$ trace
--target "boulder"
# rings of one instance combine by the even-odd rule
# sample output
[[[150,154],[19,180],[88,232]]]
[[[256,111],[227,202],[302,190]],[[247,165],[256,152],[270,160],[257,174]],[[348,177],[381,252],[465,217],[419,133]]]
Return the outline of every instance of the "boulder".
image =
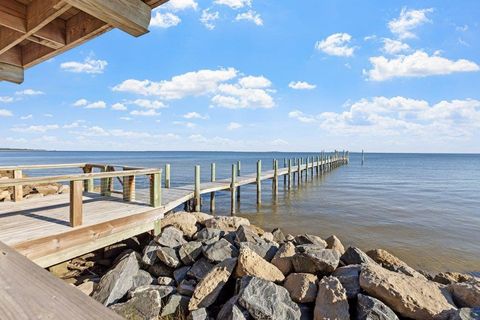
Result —
[[[390,308],[403,317],[418,319],[428,319],[441,317],[455,308],[450,294],[446,288],[434,282],[418,278],[414,278],[403,274],[390,271],[383,268],[375,263],[370,263],[362,266],[360,277],[360,286],[369,295],[374,297],[386,303]]]
[[[97,283],[92,281],[86,281],[81,284],[75,287],[84,293],[85,294],[89,296],[93,293],[97,285]]]
[[[236,238],[235,239],[237,243],[248,242],[257,243],[255,242],[260,242],[265,241],[254,231],[256,230],[252,227],[254,226],[246,225],[243,225],[239,226],[235,233],[236,234]]]
[[[367,254],[358,248],[356,247],[349,247],[341,257],[340,259],[342,263],[346,265],[355,264],[371,263],[375,263]]]
[[[206,309],[204,308],[200,308],[202,309],[198,309],[191,312],[188,317],[187,320],[209,320],[209,317]]]
[[[216,319],[219,320],[246,320],[250,319],[250,316],[247,310],[242,307],[238,304],[238,295],[236,295],[231,298],[223,305],[218,314]]]
[[[326,248],[327,244],[323,239],[317,236],[306,234],[302,235],[300,235],[296,236],[294,242],[295,240],[296,245],[312,244],[317,245],[317,246],[322,248]]]
[[[357,299],[357,304],[356,308],[357,312],[357,320],[398,320],[397,315],[387,306],[379,300],[372,297],[366,295],[358,294]]]
[[[190,297],[185,296],[178,294],[172,294],[165,305],[162,309],[160,316],[165,317],[169,315],[173,315],[177,316],[186,315],[188,312],[188,306],[190,298]]]
[[[286,242],[286,243],[282,245],[276,253],[274,257],[272,258],[271,263],[277,267],[285,276],[287,275],[292,271],[293,267],[292,262],[292,258],[295,254],[295,246],[290,242]]]
[[[7,201],[11,199],[11,195],[9,191],[7,190],[2,190],[4,191],[0,191],[0,201]]]
[[[254,276],[240,293],[238,299],[238,304],[247,310],[254,319],[275,320],[279,319],[286,320],[299,320],[301,316],[300,310],[297,304],[292,301],[288,292],[286,289],[269,281],[255,277]]]
[[[348,320],[350,319],[348,299],[345,290],[338,279],[332,276],[326,276],[320,281],[318,287],[318,291],[315,303],[314,316],[314,320],[329,319]]]
[[[237,265],[235,272],[236,277],[242,277],[248,275],[261,278],[266,280],[275,282],[279,282],[283,281],[285,277],[281,271],[276,267],[272,264],[268,262],[261,257],[252,250],[247,247],[241,247]]]
[[[331,249],[323,249],[309,248],[303,252],[299,252],[298,248],[296,248],[297,253],[292,257],[292,261],[293,269],[298,273],[302,273],[323,274],[323,275],[332,273],[337,267],[339,263],[340,254],[338,252]]]
[[[131,299],[124,303],[120,303],[110,306],[110,308],[123,317],[128,320],[157,320],[161,309],[161,299],[159,293],[155,290],[146,290],[142,292],[137,294]]]
[[[463,308],[459,309],[451,314],[449,320],[476,320],[480,319],[480,307],[477,307],[473,308]]]
[[[140,269],[139,261],[140,257],[137,253],[133,251],[122,257],[117,264],[102,277],[96,289],[92,295],[93,298],[106,306],[113,304],[124,297],[133,285],[133,280]]]
[[[68,194],[70,191],[70,189],[69,185],[61,185],[58,190],[58,194]]]
[[[261,237],[261,238],[270,242],[273,242],[274,241],[274,237],[272,233],[270,232],[265,232]]]
[[[155,240],[159,244],[164,247],[176,248],[187,242],[183,239],[183,235],[182,231],[172,226],[164,228],[161,233]]]
[[[157,277],[165,276],[168,277],[172,277],[175,270],[167,266],[162,262],[158,261],[158,262],[154,264],[148,268],[148,271],[152,276]]]
[[[219,229],[225,231],[236,231],[240,225],[250,225],[250,223],[248,219],[237,217],[218,216],[208,220],[205,220],[204,223],[207,228],[214,228]]]
[[[275,255],[278,250],[279,249],[277,244],[272,242],[265,241],[261,240],[263,241],[254,243],[250,242],[243,242],[240,244],[240,248],[244,246],[249,248],[255,252],[264,259],[268,261],[271,261]]]
[[[447,285],[452,283],[461,282],[465,282],[473,280],[475,280],[475,278],[471,275],[454,272],[442,272],[434,275],[432,280],[439,283]]]
[[[282,229],[276,228],[272,231],[273,239],[274,241],[278,243],[284,243],[286,241],[286,237],[285,236],[281,230]]]
[[[192,241],[187,243],[180,246],[179,251],[178,253],[181,260],[185,265],[190,265],[194,263],[199,257],[202,253],[202,243],[197,241]]]
[[[197,220],[195,215],[191,213],[187,212],[179,212],[177,213],[170,214],[166,216],[161,220],[161,224],[162,228],[172,226],[182,231],[185,236],[189,238],[193,237],[193,236],[197,231],[197,225],[196,227]]]
[[[180,258],[179,258],[176,250],[172,248],[168,247],[162,247],[157,250],[157,255],[160,261],[162,262],[166,265],[170,267],[175,268],[179,267],[181,264]]]
[[[191,215],[192,213],[195,217],[197,221],[197,223],[204,226],[205,225],[205,221],[211,219],[215,217],[211,215],[201,212],[192,212]]]
[[[292,300],[298,303],[307,303],[315,301],[317,293],[317,278],[315,275],[306,273],[292,273],[287,276],[283,285],[289,293]]]
[[[373,250],[367,251],[367,255],[371,258],[377,263],[387,269],[391,271],[399,272],[413,277],[420,278],[427,280],[422,274],[418,272],[414,269],[409,266],[404,262],[398,258],[386,251],[382,249],[377,249]]]
[[[154,280],[154,278],[148,272],[143,270],[139,270],[137,274],[133,277],[133,280],[132,289],[142,286],[147,285],[151,285]]]
[[[345,251],[345,249],[341,241],[334,235],[332,235],[326,239],[325,240],[327,244],[326,248],[338,251],[340,254],[341,256]]]
[[[163,299],[167,297],[172,294],[176,293],[176,288],[172,286],[154,285],[146,285],[130,290],[128,293],[128,297],[131,298],[141,295],[143,292],[152,290],[157,291],[161,299]]]
[[[204,308],[208,307],[214,303],[223,287],[230,277],[237,263],[237,259],[233,258],[234,259],[228,259],[218,264],[212,268],[198,284],[189,303],[189,310],[195,310],[199,308]]]
[[[173,272],[173,276],[177,284],[181,282],[182,280],[186,278],[187,274],[191,267],[189,266],[185,266],[174,270]]]
[[[202,257],[193,264],[193,265],[187,273],[188,276],[194,278],[198,281],[204,278],[207,273],[214,267],[214,264],[210,262],[206,258]]]
[[[175,284],[175,280],[173,278],[169,277],[160,276],[162,277],[158,277],[157,282],[158,285],[165,286],[174,286]]]
[[[141,261],[142,265],[146,267],[154,265],[158,260],[157,252],[161,247],[156,241],[152,240],[148,245],[144,247],[142,256]]]
[[[185,279],[180,282],[180,283],[177,287],[177,292],[182,295],[191,297],[195,289],[196,284],[197,284],[195,280],[191,279],[189,280]]]
[[[57,194],[59,189],[60,188],[56,185],[52,185],[41,185],[35,186],[35,190],[40,194],[41,194],[44,196]]]
[[[349,266],[340,267],[335,270],[332,275],[338,278],[344,288],[345,288],[348,299],[354,299],[359,294],[361,290],[359,281],[359,277],[361,269],[361,265],[347,265]]]
[[[30,193],[32,194],[28,194],[23,197],[26,199],[34,199],[43,198],[44,196],[43,194],[39,193]]]
[[[219,229],[213,228],[204,228],[197,232],[197,233],[195,237],[196,240],[204,243],[207,242],[211,242],[209,241],[215,242],[219,240],[220,238],[224,236],[225,232]]]
[[[238,249],[228,241],[222,238],[214,244],[203,247],[203,254],[206,258],[212,262],[220,262],[227,259],[233,258],[238,256]]]
[[[470,282],[454,283],[449,285],[449,289],[453,296],[454,301],[457,306],[462,307],[480,307],[480,281],[468,281]]]

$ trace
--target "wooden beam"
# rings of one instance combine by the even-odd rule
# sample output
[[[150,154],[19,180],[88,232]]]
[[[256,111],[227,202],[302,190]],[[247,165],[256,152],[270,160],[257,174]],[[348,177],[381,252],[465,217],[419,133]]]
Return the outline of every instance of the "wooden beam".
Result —
[[[3,80],[20,84],[24,81],[24,71],[23,67],[21,67],[1,62],[0,63],[0,80]]]
[[[0,25],[15,30],[19,32],[26,33],[26,14],[27,6],[17,1],[13,0],[0,0]]]
[[[147,33],[151,17],[151,7],[142,1],[140,0],[64,0],[69,4],[107,23],[112,26],[120,29],[134,36],[139,36]]]
[[[4,54],[0,55],[0,62],[13,65],[16,66],[21,67],[23,66],[22,59],[22,51],[20,47],[16,46],[9,50],[4,53]]]
[[[83,188],[83,181],[71,181],[70,184],[70,227],[76,227],[82,225],[83,219],[83,196],[82,192]]]

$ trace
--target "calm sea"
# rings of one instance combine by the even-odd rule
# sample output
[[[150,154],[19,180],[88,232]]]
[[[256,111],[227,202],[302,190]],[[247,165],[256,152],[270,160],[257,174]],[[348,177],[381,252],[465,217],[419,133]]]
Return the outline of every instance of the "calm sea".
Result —
[[[279,185],[279,195],[274,203],[271,196],[270,181],[265,181],[263,187],[263,205],[257,209],[255,202],[255,185],[242,187],[239,215],[249,218],[253,222],[268,230],[278,226],[288,233],[311,233],[326,237],[334,233],[347,245],[355,245],[364,249],[383,248],[397,255],[414,267],[432,271],[457,271],[480,272],[480,155],[454,154],[375,154],[365,155],[365,165],[361,165],[360,154],[351,154],[350,165],[341,167],[321,178],[316,178],[289,191],[285,190],[281,179]],[[172,185],[176,186],[193,183],[194,164],[201,165],[203,180],[209,180],[210,163],[215,162],[217,166],[217,178],[229,178],[232,163],[241,160],[242,174],[253,173],[257,159],[262,159],[264,168],[270,167],[274,157],[282,163],[284,158],[307,157],[315,154],[279,153],[193,152],[0,152],[0,165],[82,162],[99,162],[151,167],[162,167],[169,162],[172,167]],[[229,215],[229,193],[218,193],[217,198],[217,215]],[[204,210],[208,212],[208,200]]]

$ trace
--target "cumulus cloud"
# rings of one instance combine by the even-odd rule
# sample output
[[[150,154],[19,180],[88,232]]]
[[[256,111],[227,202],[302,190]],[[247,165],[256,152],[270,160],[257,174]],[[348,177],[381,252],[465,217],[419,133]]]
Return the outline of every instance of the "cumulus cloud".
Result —
[[[188,128],[192,129],[196,127],[196,124],[191,122],[185,121],[174,121],[173,124],[176,125],[180,126],[184,126]]]
[[[162,9],[176,11],[180,11],[188,9],[191,9],[196,10],[198,7],[198,3],[194,0],[170,0],[166,3],[159,7],[159,9]]]
[[[88,104],[88,101],[87,100],[82,98],[83,99],[80,99],[74,102],[73,105],[73,106],[77,107],[81,107],[84,106]]]
[[[208,115],[202,115],[197,112],[189,112],[185,114],[184,113],[183,118],[188,119],[200,119],[205,120],[209,118]]]
[[[399,17],[390,21],[388,24],[390,31],[394,34],[400,39],[416,38],[416,36],[413,31],[419,26],[431,21],[427,16],[430,12],[434,12],[432,8],[416,10],[408,10],[407,8],[403,8],[400,13]]]
[[[75,107],[82,107],[86,109],[105,109],[107,106],[105,102],[101,100],[93,102],[89,102],[88,100],[82,98],[76,101],[72,104]]]
[[[310,115],[308,115],[299,110],[294,110],[288,113],[288,115],[289,118],[295,119],[301,122],[306,123],[312,123],[316,121],[315,117]]]
[[[316,88],[316,85],[303,81],[295,81],[297,82],[291,81],[288,86],[293,89],[298,90],[312,90]]]
[[[64,70],[69,72],[80,73],[95,74],[99,74],[103,73],[108,64],[108,62],[104,60],[96,60],[88,56],[83,62],[72,61],[61,63],[60,67]]]
[[[8,117],[13,116],[13,114],[10,110],[4,109],[0,109],[0,117]]]
[[[474,62],[464,59],[452,60],[436,55],[431,56],[422,51],[418,50],[410,55],[404,55],[389,59],[383,56],[371,57],[370,61],[372,65],[372,69],[363,72],[369,80],[378,81],[382,81],[398,77],[423,77],[435,75],[444,75],[459,72],[472,72],[479,71],[480,67]]]
[[[251,7],[252,3],[252,0],[215,0],[214,2],[215,4],[224,5],[229,7],[233,9],[239,9],[245,7]]]
[[[242,128],[242,124],[235,122],[230,122],[227,127],[227,130],[231,130],[229,131],[235,130],[241,128]]]
[[[211,13],[210,9],[204,9],[200,18],[201,23],[207,28],[207,29],[212,30],[216,27],[215,26],[214,22],[219,19],[219,15],[220,15],[218,11],[212,12]]]
[[[232,109],[244,109],[249,108],[253,109],[258,108],[271,108],[275,106],[273,98],[266,90],[255,88],[246,88],[239,84],[221,84],[218,88],[218,94],[212,98],[212,103],[217,106]]]
[[[29,120],[33,118],[33,115],[31,114],[29,114],[25,116],[21,116],[20,119],[23,120]]]
[[[316,49],[325,53],[329,55],[338,56],[348,57],[353,56],[355,49],[354,47],[350,47],[349,44],[352,38],[350,34],[346,33],[336,33],[329,36],[325,39],[317,42],[315,46]]]
[[[398,40],[388,39],[390,38],[384,38],[383,41],[384,46],[383,47],[383,51],[389,54],[398,54],[410,50],[410,46],[409,45]]]
[[[181,21],[180,17],[170,12],[163,13],[159,11],[156,11],[151,19],[150,24],[151,27],[166,28],[177,26]]]
[[[143,116],[150,117],[159,116],[162,114],[153,109],[150,109],[146,110],[134,110],[130,112],[130,115],[137,116]]]
[[[260,15],[260,14],[252,10],[248,10],[247,12],[237,14],[235,18],[236,21],[241,21],[243,20],[252,22],[256,25],[258,26],[262,26],[263,24],[263,20]]]
[[[154,109],[154,110],[163,108],[167,108],[167,107],[162,101],[156,100],[141,99],[137,99],[131,102],[131,103],[138,106],[142,108],[149,109]]]
[[[247,77],[242,77],[239,81],[239,83],[242,87],[247,88],[267,88],[271,86],[272,85],[271,81],[263,76],[245,76]]]
[[[0,102],[3,103],[9,103],[14,101],[13,97],[7,96],[0,96]]]
[[[11,129],[11,130],[15,132],[28,133],[42,133],[46,132],[50,130],[55,130],[60,128],[60,126],[55,124],[51,125],[35,125],[24,127],[15,127]]]
[[[121,111],[126,111],[127,109],[127,107],[122,103],[116,103],[111,106],[112,110]]]
[[[29,96],[36,95],[43,95],[44,93],[44,92],[37,90],[29,89],[25,89],[20,91],[15,92],[16,95],[25,95]]]

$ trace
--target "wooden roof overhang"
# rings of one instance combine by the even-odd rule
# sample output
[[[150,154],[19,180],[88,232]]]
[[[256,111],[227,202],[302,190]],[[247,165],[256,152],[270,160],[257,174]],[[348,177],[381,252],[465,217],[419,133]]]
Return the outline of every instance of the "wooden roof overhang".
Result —
[[[152,9],[168,1],[169,0],[0,0],[0,80],[18,83],[22,83],[24,78],[24,69],[36,65],[97,36],[113,28],[118,28],[136,37],[148,32]]]

